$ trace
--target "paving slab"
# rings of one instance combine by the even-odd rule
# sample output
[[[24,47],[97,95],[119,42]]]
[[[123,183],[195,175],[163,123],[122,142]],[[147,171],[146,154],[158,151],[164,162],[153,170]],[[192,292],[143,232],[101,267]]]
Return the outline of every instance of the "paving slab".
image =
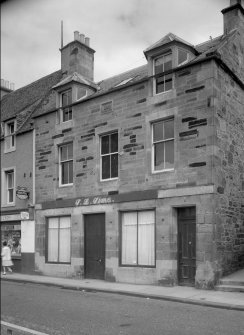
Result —
[[[168,287],[152,285],[131,284],[89,279],[78,279],[54,277],[37,275],[32,275],[13,273],[14,274],[1,275],[1,280],[40,284],[52,286],[56,286],[69,289],[88,291],[96,291],[134,296],[150,299],[159,299],[184,303],[221,308],[244,311],[244,294],[239,292],[227,292],[211,290],[200,290],[193,287],[178,286]]]

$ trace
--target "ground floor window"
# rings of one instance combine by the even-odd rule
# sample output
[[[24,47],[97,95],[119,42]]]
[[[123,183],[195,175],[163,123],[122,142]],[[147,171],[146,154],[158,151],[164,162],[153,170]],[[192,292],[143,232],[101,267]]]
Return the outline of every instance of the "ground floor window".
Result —
[[[6,241],[8,246],[10,247],[12,256],[20,256],[21,254],[21,225],[19,224],[14,224],[16,225],[10,224],[3,224],[5,225],[1,225],[1,246],[4,240],[5,241]]]
[[[71,253],[71,222],[70,217],[52,217],[47,219],[47,261],[57,263],[70,263]]]
[[[152,210],[145,211],[140,211],[126,212],[122,213],[121,222],[121,265],[132,266],[155,266],[155,212]]]

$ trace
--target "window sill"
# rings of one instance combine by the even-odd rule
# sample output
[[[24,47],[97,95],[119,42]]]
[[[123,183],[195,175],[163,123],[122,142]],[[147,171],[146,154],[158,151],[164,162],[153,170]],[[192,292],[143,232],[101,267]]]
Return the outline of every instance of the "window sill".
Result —
[[[59,189],[60,188],[73,187],[74,186],[73,182],[72,184],[69,184],[59,185]]]
[[[156,268],[156,265],[128,265],[120,264],[119,266],[122,268]]]
[[[106,182],[111,182],[116,181],[120,178],[117,177],[116,178],[106,179],[100,179],[100,182],[103,182],[101,183]]]
[[[176,169],[172,168],[170,169],[165,169],[156,171],[152,171],[152,174],[156,174],[168,172],[172,172]]]
[[[8,149],[4,149],[4,153],[6,153],[4,154],[16,151],[16,147],[15,147]]]

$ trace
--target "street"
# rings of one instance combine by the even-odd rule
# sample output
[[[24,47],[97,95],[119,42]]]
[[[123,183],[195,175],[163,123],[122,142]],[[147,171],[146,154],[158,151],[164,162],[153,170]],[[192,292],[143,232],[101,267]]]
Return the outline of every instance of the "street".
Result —
[[[244,313],[240,311],[235,311],[166,301],[132,297],[124,295],[110,294],[93,291],[87,292],[76,290],[71,290],[36,284],[1,281],[1,320],[38,331],[53,335],[136,335],[208,335],[212,334],[219,335],[239,335],[244,334]]]

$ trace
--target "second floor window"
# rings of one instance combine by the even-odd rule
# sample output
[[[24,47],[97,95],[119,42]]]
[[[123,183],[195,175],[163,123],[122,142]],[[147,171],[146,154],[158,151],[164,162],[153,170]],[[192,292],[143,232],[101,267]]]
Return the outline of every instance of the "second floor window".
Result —
[[[62,118],[61,118],[63,122],[65,122],[71,120],[72,120],[72,107],[70,106],[68,106],[72,104],[72,90],[70,89],[66,91],[65,90],[62,94],[61,92],[61,102],[62,114]]]
[[[73,143],[69,143],[59,147],[59,175],[60,185],[66,185],[73,184]]]
[[[5,152],[11,151],[15,149],[15,144],[16,140],[15,133],[15,122],[13,121],[6,123],[5,128]]]
[[[155,172],[174,168],[174,119],[166,119],[152,124],[152,141],[153,149],[152,147],[153,155],[153,171]]]
[[[159,57],[154,60],[154,65],[155,85],[155,92],[156,94],[164,92],[166,92],[172,89],[173,85],[172,86],[173,79],[173,75],[172,73],[168,73],[166,72],[172,69],[172,53],[168,53]]]
[[[118,177],[118,131],[113,133],[101,136],[100,141],[100,145],[101,165],[101,179],[104,180],[113,179]]]

